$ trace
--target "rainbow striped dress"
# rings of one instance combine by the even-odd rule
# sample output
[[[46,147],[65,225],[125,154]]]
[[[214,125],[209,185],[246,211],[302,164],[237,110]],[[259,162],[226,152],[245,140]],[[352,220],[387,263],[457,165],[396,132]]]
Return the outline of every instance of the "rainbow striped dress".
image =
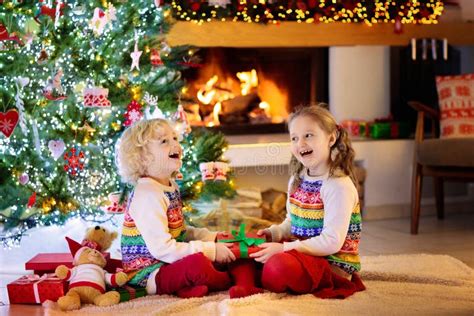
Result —
[[[312,181],[304,178],[296,190],[289,196],[288,205],[291,222],[291,234],[298,239],[302,240],[314,237],[319,236],[323,230],[324,220],[324,204],[321,197],[322,180]],[[352,211],[349,225],[344,243],[341,249],[337,252],[326,257],[329,263],[342,269],[346,272],[350,274],[360,270],[359,244],[361,231],[361,218],[359,202]]]
[[[134,193],[132,193],[125,214],[122,231],[121,245],[122,259],[124,272],[128,274],[129,279],[128,284],[134,285],[142,287],[146,287],[148,278],[155,270],[160,268],[164,263],[154,257],[150,252],[140,232],[137,228],[134,221],[129,212],[130,205],[133,200]],[[183,241],[185,237],[185,227],[184,218],[182,212],[182,202],[178,188],[174,191],[164,191],[164,194],[169,201],[169,205],[166,212],[168,220],[168,229],[172,237],[178,241]]]

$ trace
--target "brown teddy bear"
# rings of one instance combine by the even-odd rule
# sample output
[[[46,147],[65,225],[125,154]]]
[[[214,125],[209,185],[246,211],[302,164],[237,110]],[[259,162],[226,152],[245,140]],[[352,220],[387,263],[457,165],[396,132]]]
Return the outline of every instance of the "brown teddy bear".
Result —
[[[82,303],[92,303],[99,306],[108,306],[118,304],[120,300],[120,294],[116,291],[110,291],[106,292],[105,287],[106,283],[112,286],[121,286],[127,282],[127,276],[124,272],[120,272],[113,274],[108,273],[103,269],[106,264],[106,260],[102,254],[98,250],[83,246],[75,241],[66,237],[72,254],[74,267],[71,269],[63,265],[58,266],[55,271],[56,275],[60,278],[70,282],[68,291],[65,296],[59,298],[58,303],[61,310],[72,310],[79,309]]]
[[[106,229],[102,227],[97,225],[86,230],[85,236],[82,242],[82,245],[98,250],[102,252],[106,251],[110,247],[112,243],[117,237],[117,232],[111,232]]]

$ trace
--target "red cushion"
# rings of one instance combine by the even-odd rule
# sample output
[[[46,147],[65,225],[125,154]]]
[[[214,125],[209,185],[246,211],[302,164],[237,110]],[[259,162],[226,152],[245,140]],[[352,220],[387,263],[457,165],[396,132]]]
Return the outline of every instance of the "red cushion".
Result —
[[[447,138],[474,137],[474,74],[465,74],[467,75],[449,76],[440,76],[436,77],[437,88],[439,100],[439,106],[441,115],[440,124],[440,138]]]

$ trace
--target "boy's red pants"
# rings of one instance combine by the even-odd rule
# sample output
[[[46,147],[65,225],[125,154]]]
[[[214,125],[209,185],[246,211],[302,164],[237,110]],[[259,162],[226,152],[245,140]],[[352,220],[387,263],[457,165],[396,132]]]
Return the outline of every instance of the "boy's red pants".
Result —
[[[207,294],[202,292],[203,287],[207,287],[209,291],[218,291],[227,290],[230,286],[230,278],[228,273],[216,270],[211,261],[201,253],[198,253],[188,256],[173,263],[161,267],[155,279],[157,288],[157,294],[179,294],[181,290],[197,288],[198,292],[191,293],[191,296],[200,296]]]

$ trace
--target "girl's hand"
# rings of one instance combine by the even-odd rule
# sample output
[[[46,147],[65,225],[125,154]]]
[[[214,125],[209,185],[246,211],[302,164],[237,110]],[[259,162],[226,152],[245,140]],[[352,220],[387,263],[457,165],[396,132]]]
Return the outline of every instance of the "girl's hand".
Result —
[[[216,256],[215,261],[219,263],[229,263],[236,260],[235,256],[229,248],[233,246],[233,244],[231,243],[216,243]]]
[[[262,230],[258,230],[257,233],[258,236],[264,236],[267,242],[271,242],[272,240],[272,234],[270,230],[268,229],[260,229]]]
[[[265,243],[258,246],[259,247],[264,249],[257,252],[249,255],[252,258],[259,262],[264,263],[274,255],[278,253],[280,253],[284,252],[283,245],[282,243],[276,243],[272,242],[270,243]]]

